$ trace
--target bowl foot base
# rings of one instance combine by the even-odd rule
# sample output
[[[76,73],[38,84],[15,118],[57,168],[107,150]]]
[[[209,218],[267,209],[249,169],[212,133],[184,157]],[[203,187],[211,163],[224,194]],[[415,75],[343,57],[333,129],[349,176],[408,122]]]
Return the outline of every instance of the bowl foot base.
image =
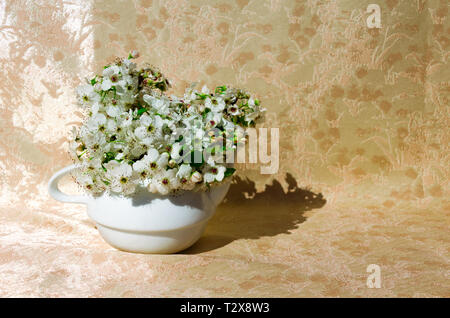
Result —
[[[169,254],[178,252],[188,248],[196,242],[201,236],[205,228],[206,222],[191,227],[179,229],[171,231],[153,232],[133,232],[120,230],[111,228],[98,224],[97,227],[101,235],[106,242],[112,246],[120,250],[134,253],[157,254]]]

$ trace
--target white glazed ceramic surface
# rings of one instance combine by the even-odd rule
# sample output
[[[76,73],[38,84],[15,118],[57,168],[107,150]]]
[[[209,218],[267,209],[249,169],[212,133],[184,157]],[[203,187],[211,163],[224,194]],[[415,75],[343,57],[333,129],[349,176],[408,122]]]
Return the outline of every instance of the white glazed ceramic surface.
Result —
[[[214,213],[217,206],[224,198],[229,188],[229,183],[214,187],[210,190],[205,192],[187,191],[177,195],[165,196],[149,193],[146,189],[142,189],[130,197],[111,194],[104,194],[98,197],[86,196],[74,196],[65,194],[58,189],[58,181],[77,167],[73,165],[62,169],[53,175],[49,182],[48,190],[51,196],[57,200],[64,202],[86,204],[89,217],[96,222],[98,230],[106,242],[121,250],[142,253],[174,253],[187,248],[193,244],[200,238],[207,223]]]

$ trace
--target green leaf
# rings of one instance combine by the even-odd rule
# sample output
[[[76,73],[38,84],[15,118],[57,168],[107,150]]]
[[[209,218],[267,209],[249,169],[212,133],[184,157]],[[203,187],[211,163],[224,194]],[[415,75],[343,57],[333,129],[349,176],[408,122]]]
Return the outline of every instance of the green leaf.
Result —
[[[224,174],[224,177],[228,177],[232,175],[233,175],[236,170],[235,168],[227,168]]]
[[[212,155],[215,155],[216,151],[216,148],[213,146],[214,147],[206,148],[206,151]]]
[[[106,163],[114,159],[115,157],[115,153],[113,152],[107,152],[104,154],[104,158],[105,157],[103,162]]]
[[[208,94],[198,93],[196,92],[195,94],[202,100],[206,99],[209,95]]]
[[[224,84],[223,86],[219,86],[215,88],[215,93],[223,94],[227,89],[227,88]]]
[[[166,83],[163,81],[159,81],[161,82],[156,82],[155,85],[156,88],[162,90],[160,91],[165,91],[167,88]]]
[[[114,99],[116,99],[117,91],[116,87],[114,86],[112,86],[111,89],[113,90],[114,94]]]
[[[86,148],[83,152],[78,155],[79,160],[87,151],[87,150]]]
[[[137,115],[140,116],[148,110],[146,108],[142,108],[138,110]]]
[[[202,114],[203,119],[205,119],[208,113],[211,112],[211,109],[207,108],[206,107]]]
[[[101,102],[103,102],[107,94],[107,91],[102,91],[101,95],[102,97],[101,98]]]

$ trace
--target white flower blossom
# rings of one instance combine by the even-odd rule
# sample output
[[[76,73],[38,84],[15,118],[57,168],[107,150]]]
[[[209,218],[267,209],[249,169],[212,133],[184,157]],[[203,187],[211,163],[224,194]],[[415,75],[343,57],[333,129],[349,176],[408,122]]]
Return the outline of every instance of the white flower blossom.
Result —
[[[215,127],[222,122],[222,113],[214,112],[216,111],[212,111],[206,114],[206,123],[207,127]]]
[[[101,75],[95,75],[88,83],[77,88],[77,95],[80,106],[86,109],[87,117],[82,126],[73,132],[73,139],[68,143],[72,159],[81,167],[75,178],[88,192],[99,193],[106,191],[130,196],[139,186],[151,192],[166,195],[178,190],[204,189],[226,180],[234,171],[231,164],[224,163],[225,150],[236,149],[236,145],[245,141],[245,128],[256,123],[262,116],[265,110],[260,105],[259,101],[243,91],[225,86],[220,86],[211,91],[204,85],[200,91],[195,90],[195,84],[185,91],[183,98],[165,95],[164,91],[169,87],[169,83],[159,71],[149,68],[137,69],[137,65],[132,61],[138,54],[134,52],[127,57],[105,67]]]
[[[236,105],[229,105],[227,109],[227,111],[230,115],[235,116],[240,115],[241,112],[240,111],[238,106]]]
[[[110,89],[119,82],[119,77],[120,69],[117,65],[113,65],[108,67],[103,71],[103,78],[101,87],[103,91],[106,91]]]
[[[216,112],[221,112],[223,111],[225,107],[225,103],[223,99],[224,98],[218,97],[214,98],[208,97],[205,102],[205,106],[211,110],[212,111],[218,113]]]
[[[104,128],[104,126],[106,123],[106,117],[105,115],[101,113],[97,113],[90,118],[87,123],[87,126],[90,131],[94,131],[102,130],[101,126],[102,127]]]
[[[107,169],[106,173],[106,177],[111,181],[111,189],[113,192],[120,193],[129,194],[134,192],[135,184],[134,185],[131,179],[132,173],[132,168],[129,164],[125,163],[119,163],[114,160],[112,160],[105,164],[105,168]]]
[[[156,98],[152,96],[148,95],[143,95],[143,99],[147,104],[151,106],[155,109],[157,113],[164,115],[170,114],[169,113],[169,101],[164,98]]]
[[[225,171],[226,171],[226,168],[227,167],[218,165],[219,166],[212,166],[209,170],[209,171],[205,173],[204,178],[205,182],[210,183],[214,182],[215,181],[221,182],[223,180]]]
[[[117,106],[115,106],[111,105],[106,107],[106,112],[108,115],[109,116],[115,118],[121,115],[121,109]]]
[[[178,188],[180,184],[180,180],[176,177],[177,169],[170,169],[168,170],[160,173],[160,174],[159,178],[156,178],[154,182],[152,182],[150,187],[152,191],[153,190],[156,189],[159,193],[164,195],[169,193],[170,191]]]
[[[82,105],[86,105],[88,106],[100,101],[100,95],[95,91],[93,86],[89,84],[86,85],[78,86],[77,91],[78,99],[80,104]]]
[[[192,167],[188,164],[182,164],[178,170],[177,175],[177,177],[182,178],[188,178],[190,176],[192,169]]]

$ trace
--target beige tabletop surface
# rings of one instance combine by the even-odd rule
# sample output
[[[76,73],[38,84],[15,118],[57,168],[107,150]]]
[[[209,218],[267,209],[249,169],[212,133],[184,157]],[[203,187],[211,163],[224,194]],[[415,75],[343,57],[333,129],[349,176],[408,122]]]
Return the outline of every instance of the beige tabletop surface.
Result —
[[[315,1],[241,0],[189,1],[185,0],[43,1],[0,1],[0,260],[0,297],[157,297],[450,297],[450,192],[449,35],[448,2],[444,0]],[[242,164],[227,197],[209,223],[203,237],[190,249],[174,255],[136,255],[116,250],[102,241],[84,206],[55,202],[47,193],[47,181],[55,171],[71,163],[67,152],[72,126],[80,125],[83,115],[76,106],[74,88],[116,56],[125,56],[134,48],[142,53],[138,61],[157,65],[173,83],[172,94],[181,94],[191,81],[213,86],[224,84],[245,88],[257,95],[268,112],[263,127],[280,128],[279,168],[275,174],[261,175],[258,164]],[[368,28],[366,7],[375,2],[381,9],[381,28]],[[368,268],[372,263],[380,267],[381,288],[367,288]],[[68,178],[61,185],[69,192],[77,189]]]

